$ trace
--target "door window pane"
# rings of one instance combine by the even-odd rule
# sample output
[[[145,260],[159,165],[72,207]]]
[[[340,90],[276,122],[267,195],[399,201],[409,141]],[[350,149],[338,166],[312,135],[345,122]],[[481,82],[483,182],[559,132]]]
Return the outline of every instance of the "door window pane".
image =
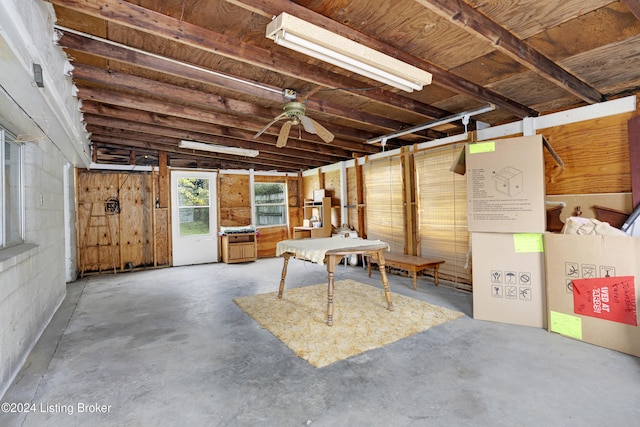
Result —
[[[180,229],[180,236],[197,235],[206,235],[210,233],[210,192],[209,179],[193,178],[178,178],[178,206]]]

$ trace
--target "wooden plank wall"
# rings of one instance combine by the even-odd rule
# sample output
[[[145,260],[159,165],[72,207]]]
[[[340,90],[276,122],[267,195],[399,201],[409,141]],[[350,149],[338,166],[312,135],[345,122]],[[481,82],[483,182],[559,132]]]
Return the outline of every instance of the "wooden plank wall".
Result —
[[[324,174],[320,172],[317,174],[309,175],[303,177],[303,188],[302,190],[304,199],[313,199],[313,191],[319,189],[325,188],[324,185],[324,181],[321,182],[321,178]]]
[[[168,206],[168,174],[166,170],[154,175],[153,183],[150,173],[126,173],[79,170],[77,183],[78,267],[87,271],[123,270],[129,261],[135,267],[171,264],[170,213]],[[628,121],[640,114],[630,113],[547,129],[541,132],[566,164],[562,170],[545,150],[545,173],[547,194],[551,196],[604,193],[618,194],[631,192],[631,168],[629,160]],[[310,175],[270,176],[255,176],[255,182],[286,182],[289,195],[289,207],[290,227],[272,227],[261,229],[258,241],[258,257],[274,257],[276,242],[292,237],[292,227],[302,224],[302,200],[313,198],[313,190],[325,188],[332,198],[332,224],[338,228],[343,222],[340,216],[340,171],[334,170],[324,173],[319,170]],[[219,174],[219,222],[221,226],[247,225],[251,223],[250,180],[248,174]],[[361,167],[347,168],[347,224],[358,231],[361,236],[366,236],[366,209],[361,198]],[[121,215],[106,215],[104,226],[94,223],[104,212],[104,202],[111,197],[119,197],[122,211]],[[155,210],[155,198],[159,198],[162,207]]]
[[[334,170],[324,174],[324,188],[329,196],[331,197],[331,222],[334,227],[338,228],[342,225],[341,214],[341,210],[340,189],[341,185],[340,178],[340,170]]]
[[[107,214],[105,203],[109,199],[118,197],[119,181],[119,174],[103,172],[99,173],[91,173],[79,170],[77,182],[77,211],[78,267],[81,273],[89,271],[113,271],[120,268],[119,245],[119,216],[114,214]]]
[[[565,163],[564,171],[560,168],[545,149],[545,159],[546,191],[548,195],[568,194],[616,193],[631,192],[631,171],[629,157],[628,122],[635,114],[629,113],[542,130],[541,132]]]
[[[220,196],[220,203],[219,207],[220,217],[220,226],[243,226],[251,224],[251,200],[249,188],[250,181],[248,175],[225,174],[227,175],[220,174],[218,189]]]
[[[219,174],[219,202],[220,226],[241,226],[251,224],[251,192],[249,175],[233,174]],[[289,208],[290,230],[286,226],[280,227],[269,227],[259,229],[258,246],[258,258],[275,256],[275,246],[278,241],[285,240],[292,236],[292,227],[303,224],[300,215],[300,203],[301,195],[297,176],[254,176],[254,182],[286,182],[289,198],[288,202]]]
[[[155,203],[158,185],[156,174],[154,174],[156,182],[152,182],[152,175],[148,172],[119,172],[78,170],[77,188],[78,267],[81,274],[106,271],[122,271],[136,268],[168,265],[170,261],[169,228],[169,212],[167,208],[155,209]],[[110,199],[119,201],[120,212],[109,212],[105,204]]]

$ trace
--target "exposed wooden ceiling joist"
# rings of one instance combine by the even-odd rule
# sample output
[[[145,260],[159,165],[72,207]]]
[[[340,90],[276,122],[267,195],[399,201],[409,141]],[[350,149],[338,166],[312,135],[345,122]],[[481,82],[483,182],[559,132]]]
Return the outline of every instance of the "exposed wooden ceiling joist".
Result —
[[[456,92],[465,94],[478,100],[495,104],[507,110],[520,117],[538,116],[538,112],[523,105],[517,103],[495,92],[454,75],[435,65],[404,52],[397,48],[389,45],[352,29],[328,18],[287,0],[225,0],[228,2],[240,6],[269,18],[276,16],[282,12],[286,12],[362,44],[376,50],[394,57],[429,72],[433,74],[433,79],[437,80],[439,84]],[[443,118],[443,116],[433,118]]]
[[[367,141],[493,103],[498,108],[475,119],[494,125],[640,92],[640,3],[636,0],[565,0],[553,8],[547,1],[523,0],[508,2],[473,0],[378,0],[373,8],[370,0],[331,1],[307,0],[50,0],[56,13],[60,42],[75,67],[73,75],[87,128],[92,131],[93,157],[96,162],[156,162],[161,158],[178,167],[234,168],[294,172],[380,152],[383,148],[378,144],[368,145]],[[432,84],[419,91],[407,93],[275,44],[264,35],[270,19],[284,11],[434,74]],[[288,119],[279,120],[256,138],[256,133],[283,111],[285,89],[294,91],[310,116],[336,136],[330,144],[294,125],[283,148],[275,147],[279,132]],[[473,119],[466,128],[461,121],[387,140],[387,149],[436,139],[476,129]],[[259,150],[258,158],[222,156],[218,154],[179,149],[178,143],[184,139]]]
[[[415,0],[420,4],[446,18],[468,31],[472,31],[479,36],[487,39],[498,49],[538,74],[559,85],[586,102],[591,103],[601,102],[605,100],[602,94],[549,59],[524,41],[518,38],[510,32],[461,0]]]
[[[179,43],[286,75],[303,79],[311,83],[335,89],[363,87],[361,83],[352,79],[324,70],[314,68],[305,63],[293,59],[289,56],[270,51],[188,23],[154,12],[124,1],[83,0],[82,4],[74,0],[48,0],[52,3],[94,16],[168,40]],[[444,112],[435,110],[430,106],[398,96],[394,93],[380,89],[367,91],[367,97],[401,108],[410,109],[429,118],[438,118],[443,116]],[[358,94],[357,89],[354,94]]]
[[[634,15],[636,18],[640,20],[640,1],[638,0],[623,0],[623,1]]]

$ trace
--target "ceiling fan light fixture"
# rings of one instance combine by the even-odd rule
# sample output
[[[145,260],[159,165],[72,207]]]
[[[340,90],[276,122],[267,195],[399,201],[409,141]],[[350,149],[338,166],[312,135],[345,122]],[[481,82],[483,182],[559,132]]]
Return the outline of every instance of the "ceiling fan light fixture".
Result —
[[[370,48],[286,13],[282,13],[269,23],[266,30],[266,37],[272,39],[277,44],[348,70],[408,92],[415,90],[422,90],[423,86],[431,83],[432,75],[428,72]]]
[[[208,144],[194,141],[186,140],[181,140],[179,147],[181,148],[212,152],[224,154],[239,155],[239,156],[256,157],[260,154],[258,150],[247,149],[213,144]]]

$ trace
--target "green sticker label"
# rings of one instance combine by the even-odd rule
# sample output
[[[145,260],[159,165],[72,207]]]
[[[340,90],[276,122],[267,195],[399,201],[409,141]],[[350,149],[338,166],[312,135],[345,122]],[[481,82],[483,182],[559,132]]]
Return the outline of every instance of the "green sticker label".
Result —
[[[520,233],[518,234],[514,234],[514,241],[515,253],[544,252],[543,243],[542,234],[534,233]]]
[[[550,330],[557,333],[577,339],[582,339],[582,319],[579,317],[557,312],[553,311],[550,311]]]
[[[489,141],[487,142],[478,143],[470,144],[469,146],[469,150],[470,154],[493,152],[495,151],[495,141]]]

